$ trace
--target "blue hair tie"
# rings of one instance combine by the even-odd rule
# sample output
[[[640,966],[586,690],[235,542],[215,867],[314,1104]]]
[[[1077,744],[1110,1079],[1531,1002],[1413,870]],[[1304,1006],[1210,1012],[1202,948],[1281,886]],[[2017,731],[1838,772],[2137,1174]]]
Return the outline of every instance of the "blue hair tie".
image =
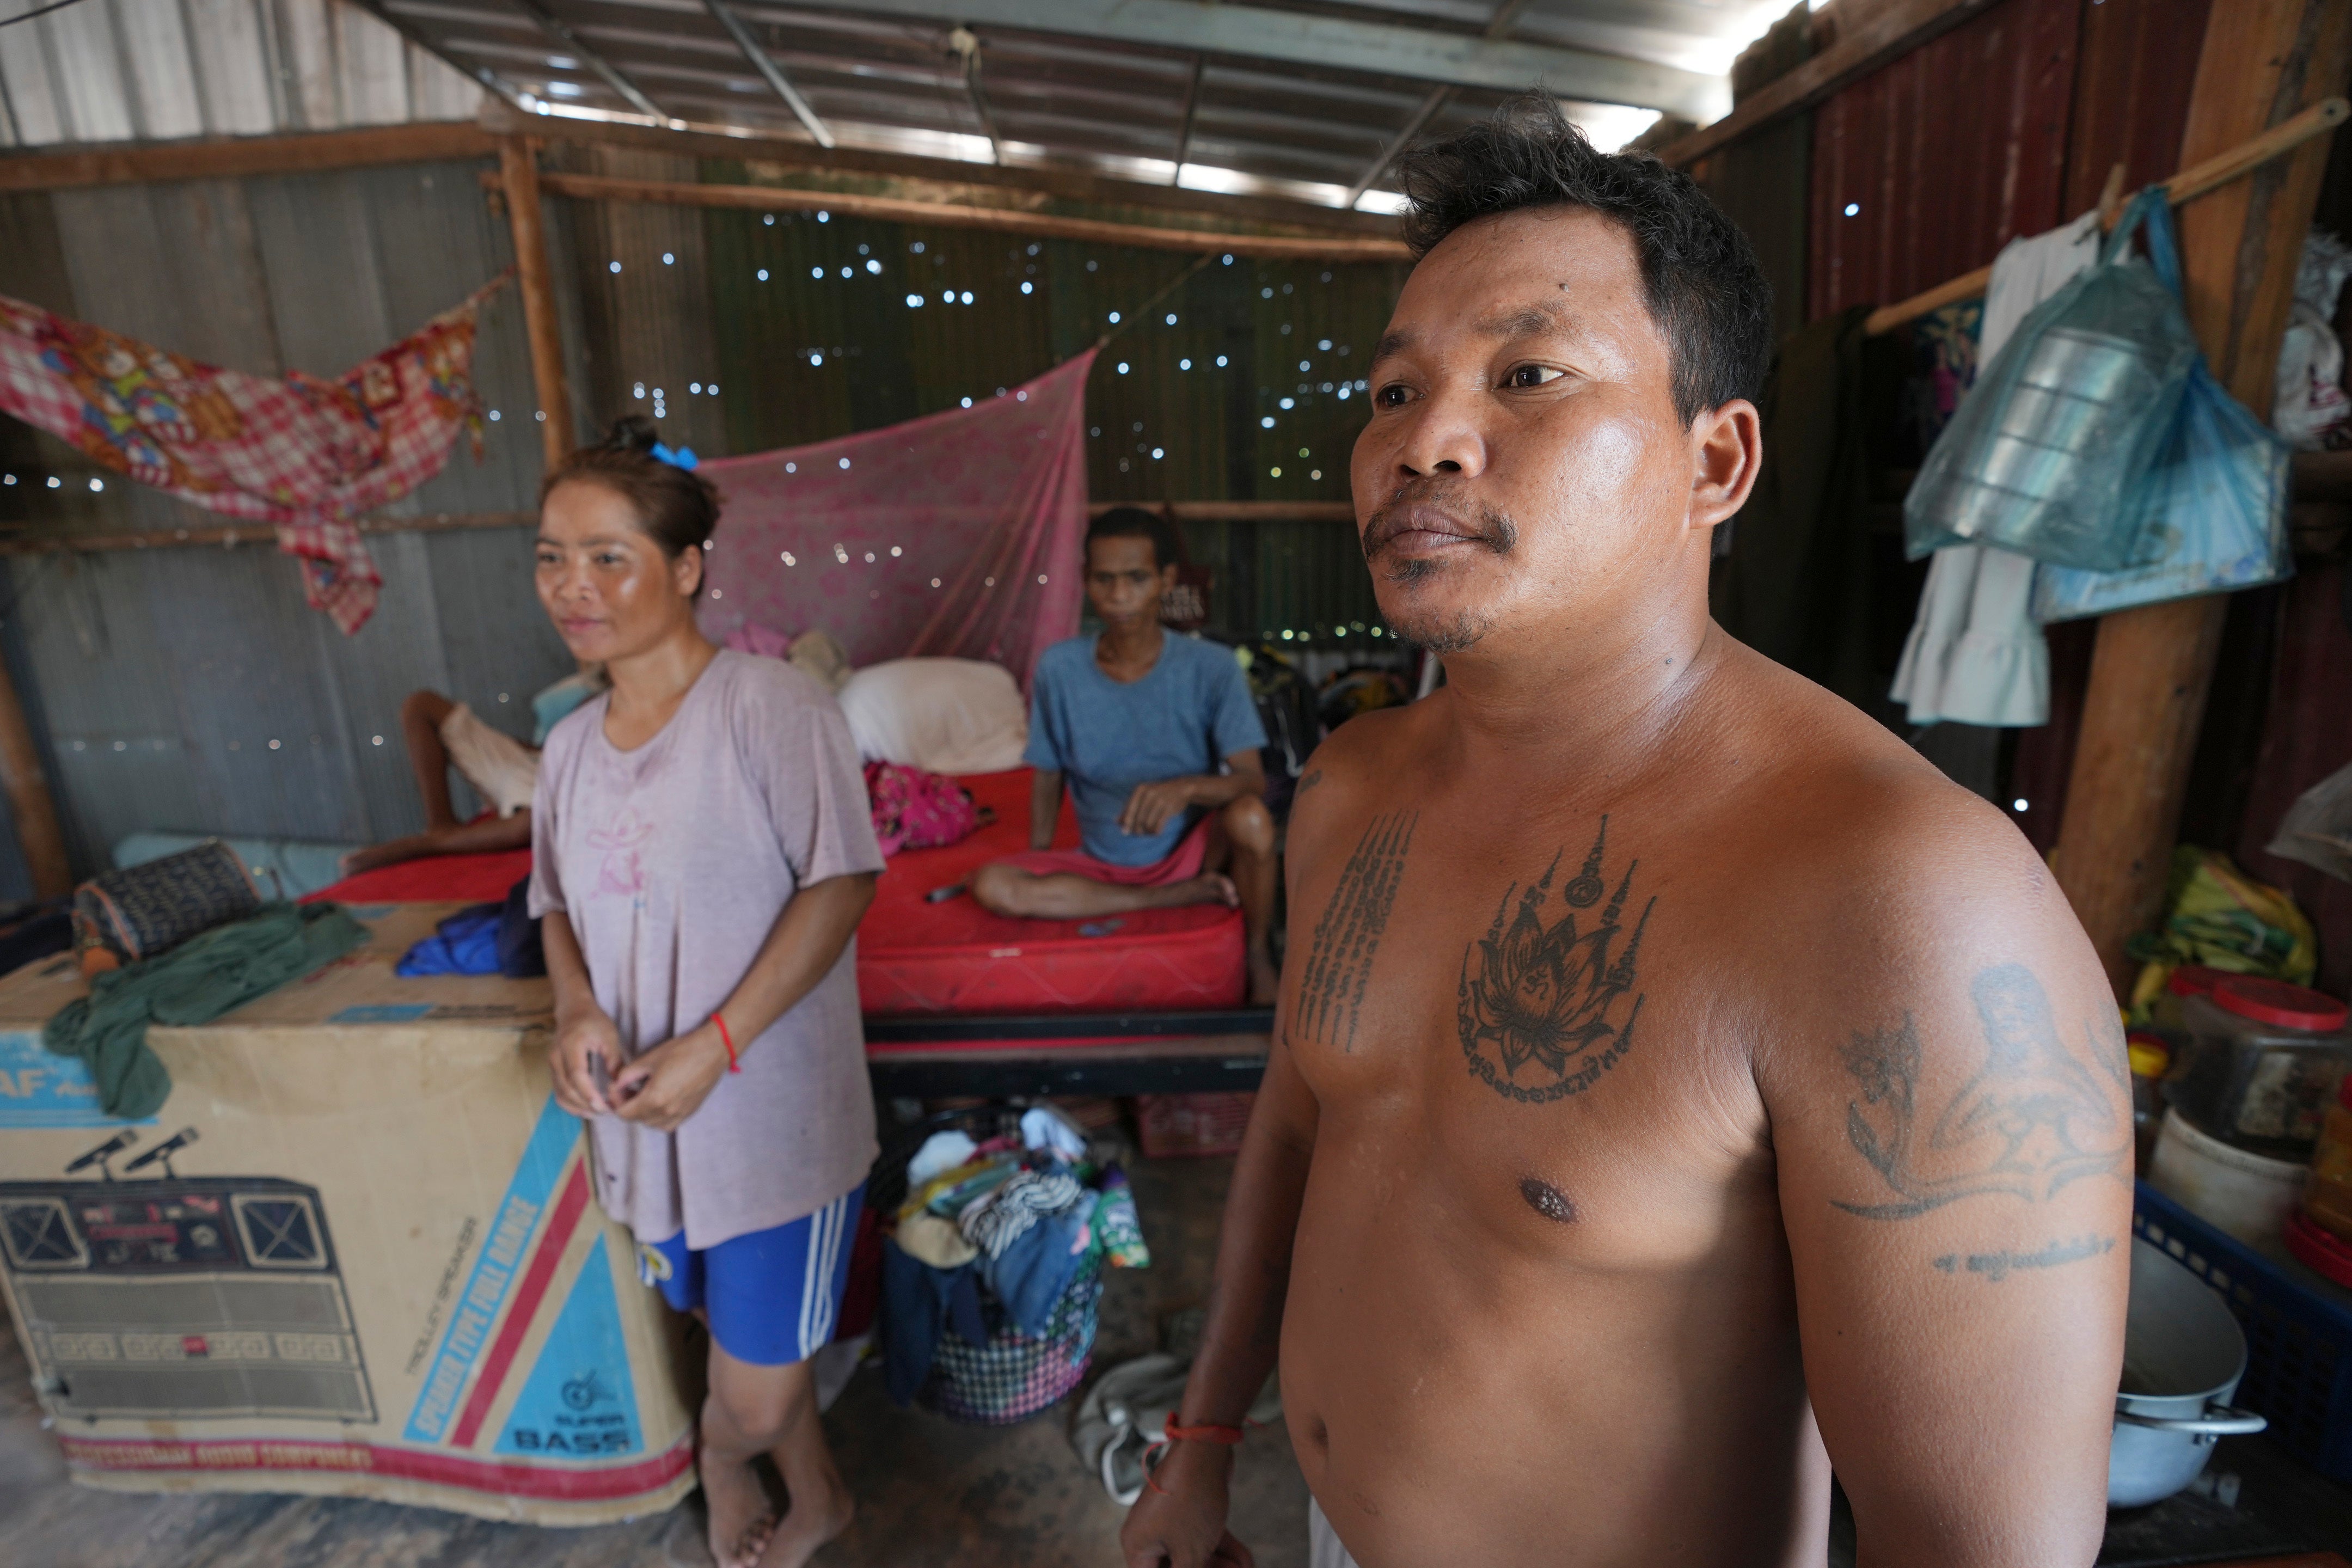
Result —
[[[683,447],[674,449],[657,441],[651,449],[651,456],[658,461],[689,471],[698,468],[698,460],[692,448]]]

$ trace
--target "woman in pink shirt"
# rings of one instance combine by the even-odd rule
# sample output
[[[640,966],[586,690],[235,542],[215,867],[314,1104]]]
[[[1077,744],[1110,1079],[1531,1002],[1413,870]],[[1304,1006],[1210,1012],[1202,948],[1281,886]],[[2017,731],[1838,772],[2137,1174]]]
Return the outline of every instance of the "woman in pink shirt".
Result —
[[[589,1121],[599,1201],[635,1233],[644,1278],[710,1328],[709,1394],[700,1416],[699,1460],[718,1568],[796,1568],[846,1526],[853,1510],[816,1413],[808,1358],[832,1336],[876,1136],[856,991],[854,934],[881,866],[854,742],[830,693],[788,663],[714,647],[693,617],[719,498],[709,483],[654,452],[651,426],[631,419],[602,447],[575,452],[541,487],[537,593],[572,653],[604,664],[612,685],[550,731],[532,802],[531,912],[541,919],[557,1015],[551,1059],[559,1102]],[[778,1520],[750,1462],[762,1450],[774,1458],[791,1500]]]

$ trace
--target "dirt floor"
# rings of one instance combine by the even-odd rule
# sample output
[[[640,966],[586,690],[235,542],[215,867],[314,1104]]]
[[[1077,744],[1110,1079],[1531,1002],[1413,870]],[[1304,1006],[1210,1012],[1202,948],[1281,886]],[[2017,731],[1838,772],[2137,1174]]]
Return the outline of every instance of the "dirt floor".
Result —
[[[698,1497],[663,1516],[589,1531],[526,1527],[373,1502],[254,1494],[139,1497],[72,1486],[41,1423],[14,1335],[0,1334],[0,1561],[12,1568],[695,1568],[708,1564]],[[825,1568],[1116,1568],[1121,1510],[1081,1467],[1066,1436],[1074,1399],[1016,1428],[969,1427],[888,1403],[877,1366],[868,1363],[825,1419],[861,1512],[848,1533],[815,1559]],[[1230,1160],[1136,1161],[1130,1170],[1155,1262],[1150,1269],[1109,1272],[1095,1369],[1159,1348],[1161,1321],[1204,1298]],[[1307,1492],[1280,1426],[1253,1431],[1237,1461],[1234,1525],[1265,1568],[1304,1568]]]

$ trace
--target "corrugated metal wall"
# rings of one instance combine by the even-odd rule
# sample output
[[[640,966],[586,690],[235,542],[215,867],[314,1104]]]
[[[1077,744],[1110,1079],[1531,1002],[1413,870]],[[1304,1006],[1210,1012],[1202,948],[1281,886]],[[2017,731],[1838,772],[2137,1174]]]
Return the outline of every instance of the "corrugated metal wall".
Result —
[[[526,732],[528,695],[570,667],[530,591],[528,533],[516,529],[375,539],[386,586],[376,616],[348,640],[304,605],[293,565],[268,544],[7,558],[0,639],[51,759],[52,778],[77,868],[103,867],[111,843],[142,827],[360,841],[412,830],[422,822],[396,727],[399,699],[420,685],[449,691],[510,730]],[[472,164],[450,163],[271,178],[116,187],[10,198],[0,211],[0,290],[131,332],[207,360],[255,372],[337,374],[460,299],[510,261],[506,228],[488,209]],[[541,459],[520,310],[509,291],[485,311],[477,363],[478,386],[499,415],[478,467],[461,445],[444,474],[394,510],[402,512],[509,510],[530,503]],[[0,420],[0,467],[21,481],[0,489],[0,520],[38,532],[168,529],[219,521],[152,489],[111,480],[93,493],[94,470],[61,442]],[[21,867],[0,863],[0,898],[23,889]]]
[[[1897,301],[1989,262],[2008,239],[2045,230],[2067,216],[2062,200],[2084,0],[2008,0],[1832,97],[1815,112],[1810,235],[1809,320],[1854,306]]]
[[[2212,0],[2100,0],[2083,14],[2061,214],[2073,215],[2095,205],[2113,164],[2125,163],[2128,190],[2176,173],[2191,87]],[[2050,626],[2051,722],[2016,734],[2005,795],[2028,804],[2015,819],[2037,849],[2046,853],[2057,840],[2096,630],[2095,620]]]
[[[585,374],[595,424],[631,411],[659,415],[665,432],[707,453],[765,450],[877,427],[996,395],[1115,331],[1088,386],[1090,492],[1095,500],[1345,500],[1349,451],[1368,406],[1354,386],[1403,279],[1402,266],[1196,261],[1192,256],[849,217],[564,202],[593,361]],[[1344,523],[1279,521],[1188,524],[1191,552],[1215,574],[1212,629],[1223,635],[1360,633],[1378,614],[1350,529]],[[586,149],[567,154],[583,170],[647,178],[697,178],[685,161]],[[712,183],[751,183],[760,171],[711,162],[698,174]]]
[[[1125,321],[1089,391],[1093,493],[1099,499],[1345,499],[1347,451],[1365,405],[1350,384],[1386,319],[1402,268],[1215,261],[1187,278],[1190,256],[1049,243],[1032,247],[962,231],[639,205],[556,202],[553,226],[573,397],[583,436],[622,411],[659,412],[666,434],[712,455],[775,447],[892,423],[1018,383],[1086,345],[1181,276],[1144,321]],[[413,830],[420,821],[396,725],[400,697],[421,685],[448,691],[520,734],[528,695],[569,667],[530,595],[524,530],[377,536],[385,589],[376,617],[348,641],[303,605],[293,566],[266,544],[6,558],[0,637],[50,760],[76,868],[98,868],[118,838],[143,827],[361,841]],[[262,374],[337,374],[463,296],[510,260],[506,226],[485,200],[474,164],[447,163],[290,177],[188,182],[0,198],[0,290],[218,363]],[[1278,521],[1192,525],[1191,552],[1216,574],[1213,628],[1235,636],[1361,628],[1378,615],[1350,529],[1342,523]],[[0,526],[45,535],[165,530],[217,522],[179,501],[100,473],[60,441],[0,419]],[[520,305],[508,292],[485,312],[477,374],[494,421],[480,467],[463,451],[397,512],[497,511],[530,506],[541,462]],[[560,153],[595,172],[662,178],[745,178],[740,168],[603,150]],[[12,841],[0,850],[0,899],[25,890]]]

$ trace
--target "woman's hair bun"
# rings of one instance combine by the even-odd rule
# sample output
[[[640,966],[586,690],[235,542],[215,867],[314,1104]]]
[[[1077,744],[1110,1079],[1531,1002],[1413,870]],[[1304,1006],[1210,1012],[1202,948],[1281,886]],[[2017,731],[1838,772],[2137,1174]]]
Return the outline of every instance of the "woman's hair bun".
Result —
[[[603,449],[620,452],[650,454],[658,443],[658,430],[655,422],[644,415],[632,413],[613,422],[602,445]]]
[[[653,456],[658,440],[657,426],[643,415],[633,414],[615,420],[600,444],[577,450],[544,476],[539,494],[541,505],[558,484],[573,480],[598,483],[628,500],[640,526],[671,559],[709,543],[719,515],[719,497],[715,486],[699,475]]]

